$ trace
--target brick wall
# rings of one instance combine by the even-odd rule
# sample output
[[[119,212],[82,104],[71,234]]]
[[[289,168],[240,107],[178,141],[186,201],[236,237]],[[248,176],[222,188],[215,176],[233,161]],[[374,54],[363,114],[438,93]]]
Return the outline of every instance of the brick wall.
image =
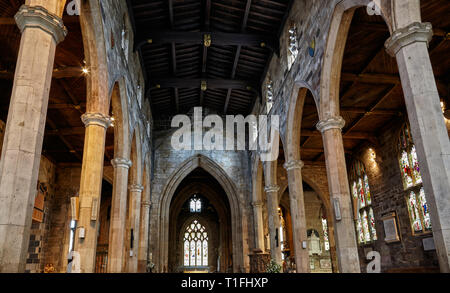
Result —
[[[430,234],[421,236],[413,236],[405,197],[406,194],[403,188],[400,169],[397,156],[397,149],[398,135],[404,120],[400,119],[389,128],[378,135],[379,139],[379,146],[365,145],[359,151],[355,152],[355,157],[364,163],[370,186],[373,199],[373,206],[374,214],[376,219],[377,241],[371,245],[361,246],[359,250],[361,265],[361,271],[366,272],[367,261],[365,259],[365,254],[372,249],[381,253],[381,268],[383,272],[394,270],[403,270],[415,268],[419,271],[430,268],[438,269],[438,263],[437,256],[435,251],[424,251],[422,241],[423,238],[433,237]],[[384,230],[383,223],[381,219],[384,215],[391,212],[396,212],[399,223],[401,241],[389,244],[384,241]],[[371,148],[376,154],[375,163],[373,160]],[[348,160],[348,167],[352,163]]]
[[[44,247],[48,240],[51,217],[51,209],[54,197],[55,179],[55,165],[43,156],[41,158],[38,181],[36,188],[36,193],[38,193],[38,188],[41,188],[45,190],[44,195],[44,205],[42,222],[33,220],[30,232],[30,239],[25,272],[30,273],[40,273],[44,271],[45,263],[45,251]]]

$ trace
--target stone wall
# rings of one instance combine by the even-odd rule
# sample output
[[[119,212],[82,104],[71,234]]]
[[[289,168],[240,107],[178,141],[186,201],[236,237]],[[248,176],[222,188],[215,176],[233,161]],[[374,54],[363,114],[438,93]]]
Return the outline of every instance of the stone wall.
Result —
[[[365,256],[368,251],[373,250],[378,251],[381,255],[381,268],[382,272],[394,271],[410,271],[413,269],[420,271],[438,270],[438,263],[436,251],[424,251],[422,240],[433,236],[430,234],[419,236],[413,236],[406,201],[406,192],[404,191],[397,154],[398,154],[397,144],[398,142],[400,129],[405,119],[398,119],[392,126],[378,135],[379,139],[379,145],[375,146],[371,145],[365,145],[359,151],[355,153],[355,157],[364,163],[370,186],[373,199],[373,206],[374,214],[376,219],[377,241],[371,245],[361,246],[359,250],[361,266],[361,271],[366,272],[367,261]],[[385,236],[382,217],[391,212],[396,212],[399,222],[400,242],[387,243],[383,240]],[[374,162],[372,154],[373,150],[376,155]],[[349,160],[347,167],[352,163]]]
[[[173,150],[171,143],[171,139],[173,131],[154,132],[154,172],[151,184],[152,196],[152,203],[150,223],[150,250],[153,255],[154,262],[158,262],[158,246],[157,239],[160,232],[158,225],[160,217],[160,208],[162,192],[169,179],[180,166],[184,162],[197,155],[202,155],[212,160],[220,166],[236,187],[239,198],[240,212],[242,217],[249,220],[239,224],[243,232],[243,239],[244,243],[232,243],[240,248],[248,246],[250,242],[247,231],[253,231],[249,224],[252,218],[251,197],[251,188],[250,179],[251,177],[248,152],[244,151],[203,151],[179,151]],[[248,255],[244,255],[244,263],[249,266]]]

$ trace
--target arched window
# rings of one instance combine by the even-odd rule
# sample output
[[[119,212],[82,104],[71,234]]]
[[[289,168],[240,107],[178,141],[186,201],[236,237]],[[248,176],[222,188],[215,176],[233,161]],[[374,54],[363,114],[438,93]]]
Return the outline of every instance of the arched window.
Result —
[[[375,221],[372,205],[372,199],[367,175],[366,174],[364,166],[361,161],[355,160],[352,165],[349,178],[350,180],[350,187],[352,192],[354,215],[355,218],[357,235],[359,244],[366,244],[371,242],[377,240]]]
[[[208,266],[208,234],[206,228],[200,224],[198,220],[194,220],[190,225],[188,225],[185,231],[183,240],[184,246],[184,266],[189,267],[203,267]]]
[[[429,211],[422,182],[418,160],[416,151],[411,134],[410,128],[408,123],[406,123],[401,130],[398,146],[399,150],[399,161],[406,198],[408,210],[410,218],[411,226],[414,235],[430,232],[431,230],[431,223]]]
[[[192,197],[189,204],[190,212],[193,213],[200,213],[202,208],[201,200],[194,195],[193,199]]]

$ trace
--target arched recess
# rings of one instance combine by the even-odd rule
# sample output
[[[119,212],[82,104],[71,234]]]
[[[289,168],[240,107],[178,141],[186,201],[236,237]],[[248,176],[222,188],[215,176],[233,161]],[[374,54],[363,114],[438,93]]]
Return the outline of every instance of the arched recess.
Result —
[[[107,59],[106,48],[103,29],[104,27],[101,15],[100,1],[94,0],[89,0],[85,1],[80,1],[80,21],[83,39],[84,49],[86,61],[86,65],[90,71],[86,79],[87,91],[86,113],[100,113],[105,115],[109,114],[109,94],[108,84],[109,86]]]
[[[340,87],[341,73],[342,63],[348,34],[355,11],[358,7],[368,6],[374,0],[343,0],[335,6],[328,34],[328,38],[323,61],[320,91],[320,97],[319,116],[321,120],[331,117],[335,117],[340,115],[339,99],[340,95],[339,91]],[[380,0],[375,2],[380,5],[381,15],[392,33],[391,22],[389,18],[390,14],[387,10],[390,6],[391,1],[385,0]],[[382,1],[381,6],[380,1]]]
[[[169,229],[169,220],[170,204],[177,188],[183,179],[187,176],[194,170],[200,167],[213,176],[217,180],[224,190],[227,196],[231,210],[232,237],[233,249],[233,271],[238,272],[244,269],[243,240],[242,229],[243,222],[242,219],[242,212],[240,206],[239,194],[234,183],[220,166],[215,162],[209,158],[202,155],[198,155],[192,157],[180,165],[174,173],[170,176],[161,193],[161,201],[159,213],[159,247],[159,272],[166,272],[168,267],[168,251]]]
[[[253,229],[254,233],[252,233],[254,238],[254,244],[255,252],[265,252],[265,226],[264,216],[265,208],[265,198],[264,189],[265,185],[263,164],[260,159],[259,155],[256,155],[254,161],[252,171],[252,195],[253,217]]]
[[[114,128],[114,157],[119,158],[129,158],[131,149],[130,150],[129,135],[130,132],[129,125],[128,104],[127,103],[126,83],[124,77],[115,82],[111,96],[111,110],[110,116],[114,118],[113,126]]]

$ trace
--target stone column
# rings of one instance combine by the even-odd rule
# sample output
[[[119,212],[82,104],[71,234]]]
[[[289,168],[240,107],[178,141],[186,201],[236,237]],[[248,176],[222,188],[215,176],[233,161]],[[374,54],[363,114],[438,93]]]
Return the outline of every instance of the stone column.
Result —
[[[294,251],[295,255],[295,260],[297,273],[306,273],[310,271],[309,252],[306,245],[304,249],[303,244],[307,244],[307,233],[305,209],[303,189],[303,184],[301,171],[304,165],[302,161],[299,160],[295,161],[289,161],[283,165],[286,170],[287,169],[289,189],[290,209],[292,225]]]
[[[151,205],[150,201],[144,200],[141,204],[141,214],[139,238],[139,243],[138,266],[138,273],[145,273],[147,268],[147,264],[149,244],[149,231],[150,211]],[[146,192],[150,192],[149,190]]]
[[[279,234],[280,222],[278,210],[278,192],[280,187],[275,185],[272,185],[265,187],[265,190],[267,198],[268,217],[269,223],[270,247],[271,259],[275,261],[276,263],[281,265],[282,261],[281,254],[280,235]]]
[[[86,127],[82,167],[80,183],[79,200],[80,204],[79,211],[79,219],[76,232],[74,244],[74,250],[80,254],[80,267],[81,273],[93,273],[95,269],[96,250],[99,226],[99,214],[101,198],[101,190],[103,177],[104,155],[106,131],[111,124],[111,118],[101,113],[87,113],[82,116],[82,120]]]
[[[137,273],[138,269],[138,256],[139,248],[140,220],[141,202],[142,194],[144,187],[138,184],[134,184],[129,187],[130,195],[130,202],[129,213],[130,221],[129,219],[130,226],[130,238],[126,244],[129,245],[130,243],[130,256],[129,254],[127,273]]]
[[[450,146],[448,134],[440,105],[440,100],[428,51],[427,46],[433,35],[431,23],[415,22],[402,29],[395,31],[385,44],[389,54],[397,59],[408,115],[420,165],[423,184],[430,210],[433,234],[439,261],[441,272],[450,272],[450,154]]]
[[[254,222],[255,243],[255,247],[254,252],[265,252],[264,237],[263,214],[263,209],[262,211],[263,204],[261,201],[257,201],[252,203],[253,208]]]
[[[351,200],[346,165],[342,134],[342,129],[345,124],[343,117],[330,117],[317,123],[317,129],[322,133],[325,153],[328,181],[330,197],[334,220],[335,229],[334,230],[339,270],[342,273],[360,273],[360,266],[357,247]]]
[[[110,162],[114,168],[114,176],[110,226],[108,256],[108,267],[107,271],[110,273],[118,273],[123,272],[124,245],[126,224],[127,195],[128,177],[129,169],[132,165],[132,163],[129,159],[123,158],[116,158]]]
[[[0,165],[0,272],[24,272],[35,196],[45,127],[48,103],[56,47],[65,37],[67,33],[61,18],[48,12],[45,8],[38,6],[30,6],[22,5],[15,17],[18,26],[22,34],[6,127]]]

